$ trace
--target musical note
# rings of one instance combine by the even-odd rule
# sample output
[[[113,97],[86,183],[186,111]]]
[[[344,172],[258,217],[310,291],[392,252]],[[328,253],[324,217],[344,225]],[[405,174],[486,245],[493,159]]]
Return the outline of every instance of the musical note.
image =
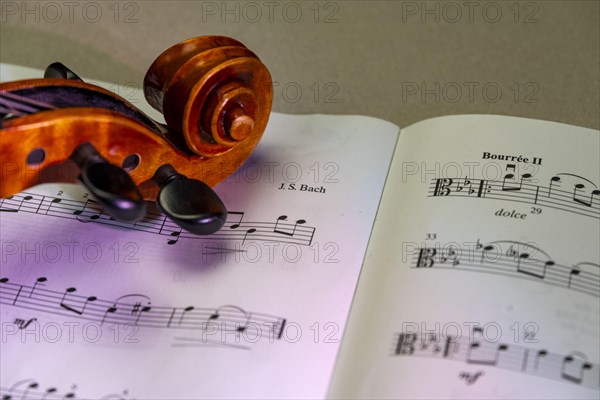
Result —
[[[546,269],[556,264],[551,260],[545,261],[534,260],[536,261],[533,263],[527,263],[528,260],[530,260],[530,255],[527,253],[523,253],[518,255],[517,260],[517,272],[526,274],[537,278],[544,279],[546,274]]]
[[[572,266],[569,275],[567,287],[570,288],[581,288],[583,287],[588,288],[593,285],[600,271],[600,264],[588,262],[581,262]]]
[[[287,220],[287,216],[286,215],[282,215],[277,218],[275,226],[273,230],[273,232],[281,234],[290,236],[294,236],[295,233],[298,226],[306,223],[306,221],[302,219],[296,221],[291,230],[289,229],[289,224],[281,224],[281,221],[285,221]],[[285,226],[283,227],[279,228],[280,224]],[[288,227],[286,231],[285,227]]]
[[[596,189],[591,192],[589,203],[590,204],[590,208],[593,203],[594,203],[594,196],[596,196],[600,198],[600,190],[598,189]]]
[[[31,297],[35,291],[35,290],[39,284],[41,284],[47,280],[45,277],[39,277],[35,282],[32,288],[31,289],[28,297],[31,298]],[[17,302],[24,286],[19,286],[19,289],[16,294],[12,303],[14,306]],[[4,279],[0,281],[1,283],[8,282],[8,278],[2,278]],[[5,281],[3,280],[6,279]]]
[[[138,325],[140,317],[141,317],[142,313],[147,312],[151,310],[151,307],[149,306],[145,306],[140,309],[136,310],[134,309],[132,312],[132,314],[137,314],[137,317],[135,321],[135,325]],[[133,307],[139,306],[139,303],[135,303],[137,304]]]
[[[87,297],[84,302],[80,309],[76,309],[74,305],[69,305],[65,303],[65,300],[68,294],[76,292],[76,288],[72,287],[67,289],[66,289],[64,294],[60,303],[60,307],[75,313],[81,315],[84,313],[85,309],[89,302],[92,302],[97,300],[98,299],[94,296]]]
[[[508,164],[506,170],[512,170],[512,173],[506,174],[503,179],[502,187],[501,191],[520,191],[523,186],[523,182],[525,179],[529,179],[533,176],[528,173],[522,175],[518,182],[515,174],[516,164]]]
[[[569,278],[567,287],[571,287],[572,280],[573,276],[577,276],[579,275],[581,271],[576,266],[572,268],[569,274]]]
[[[553,176],[550,180],[550,184],[548,188],[548,196],[546,197],[551,197],[552,190],[555,184],[561,182],[561,178],[558,176]]]
[[[173,245],[177,243],[181,235],[182,229],[181,231],[181,227],[178,231],[175,231],[171,232],[170,236],[174,237],[175,239],[168,240],[167,243],[169,245]]]
[[[231,224],[229,227],[231,229],[235,229],[239,228],[242,222],[242,220],[245,214],[244,212],[228,212],[228,220],[232,217],[239,217],[239,218],[236,222]]]
[[[15,296],[13,301],[12,304],[13,305],[15,305],[16,304],[21,292],[23,288],[23,286],[19,286],[19,289]],[[3,281],[2,283],[4,283]]]
[[[544,349],[536,350],[513,344],[490,342],[483,340],[482,327],[474,327],[472,334],[458,337],[448,336],[445,340],[444,351],[437,351],[441,344],[441,338],[437,338],[429,332],[401,332],[393,335],[395,344],[391,355],[403,357],[427,357],[462,361],[468,364],[483,365],[570,383],[593,389],[600,390],[600,365],[588,361],[585,354],[578,352],[572,352],[567,355],[552,353]],[[534,352],[537,356],[532,360],[529,356],[530,352]]]
[[[190,312],[194,310],[194,308],[193,306],[190,306],[186,307],[182,310],[179,318],[178,325],[182,325],[181,324],[186,313]],[[173,317],[175,314],[177,309],[175,308],[174,308],[169,319],[168,324],[167,322],[167,327],[170,327]]]
[[[592,368],[592,364],[587,361],[587,357],[583,353],[579,352],[574,352],[564,357],[561,366],[561,374],[562,378],[578,384],[580,384],[583,380],[584,374],[586,370],[590,370]],[[571,373],[566,370],[575,370]]]
[[[58,392],[57,388],[51,387],[47,389],[46,390],[42,398],[42,400],[45,400],[49,395],[53,395],[53,394]]]
[[[20,394],[22,399],[27,399],[30,392],[38,388],[39,386],[38,382],[32,379],[25,379],[20,381],[19,381],[12,385],[8,390],[9,394],[3,397],[2,399],[13,400],[12,394]],[[24,390],[20,389],[24,387]]]
[[[96,214],[94,214],[89,217],[91,220],[95,220],[99,219],[102,215],[103,213],[103,209],[100,209],[100,212]],[[112,218],[111,216],[110,218]]]
[[[89,199],[85,201],[81,210],[77,210],[73,211],[73,214],[78,216],[82,214],[87,206]]]
[[[62,200],[61,198],[56,198],[52,199],[49,205],[46,210],[45,215],[48,215],[49,212],[51,212],[51,209],[53,205],[55,205],[59,204]]]
[[[38,286],[38,285],[42,284],[47,281],[47,278],[45,277],[41,277],[37,278],[30,292],[29,297],[30,298],[31,298],[35,291],[35,290]]]
[[[544,349],[537,351],[536,358],[535,357],[534,367],[536,371],[539,369],[540,359],[542,359],[548,355],[548,351]]]
[[[29,201],[33,199],[33,196],[29,195],[28,195],[24,197],[23,197],[19,206],[19,211],[23,205],[24,202]]]
[[[246,330],[250,322],[251,318],[251,314],[247,312],[241,308],[237,306],[231,305],[225,305],[218,308],[210,315],[209,320],[210,321],[218,320],[222,323],[227,324],[233,319],[235,328],[233,329],[237,332],[242,332]],[[246,319],[244,323],[240,323],[240,318],[234,318],[235,315],[242,315],[242,320]]]
[[[482,273],[489,273],[528,279],[533,279],[538,282],[573,290],[586,295],[600,297],[600,265],[588,262],[583,262],[573,265],[560,264],[555,261],[545,252],[534,245],[515,241],[496,241],[484,245],[478,240],[475,246],[462,249],[449,248],[441,251],[435,248],[425,247],[419,249],[413,256],[414,261],[413,268],[420,269],[425,268],[452,269]]]
[[[591,207],[593,203],[594,197],[600,195],[600,190],[596,189],[591,191],[589,201],[584,199],[580,198],[580,194],[578,192],[585,188],[585,184],[577,184],[574,186],[573,197],[573,201],[577,202],[584,205],[588,207]]]
[[[489,244],[485,246],[482,246],[481,256],[480,263],[484,263],[484,259],[486,260],[490,260],[490,259],[489,255],[492,250],[496,250],[496,248],[494,244]],[[495,257],[491,260],[493,260],[497,259],[497,257]],[[479,243],[479,238],[478,241]]]
[[[73,213],[76,217],[75,218],[79,221],[84,223],[88,223],[95,220],[99,219],[103,211],[97,204],[94,200],[87,199],[83,205],[81,209],[73,211]]]
[[[508,345],[504,344],[499,344],[496,350],[492,354],[492,358],[487,358],[481,355],[478,356],[473,354],[481,347],[481,341],[474,341],[469,344],[466,356],[466,362],[469,363],[495,366],[498,364],[501,352],[504,352],[508,350]],[[483,336],[483,327],[473,327],[473,338],[478,333]],[[483,354],[487,354],[487,352],[482,352]]]
[[[177,225],[168,219],[163,217],[162,220],[161,225],[158,232],[159,235],[166,235],[170,238],[167,242],[168,245],[173,245],[178,243],[180,237],[183,231],[181,227]],[[136,229],[138,224],[140,224],[140,227],[145,227],[148,225],[144,221],[133,224],[133,228]]]
[[[104,324],[105,321],[108,315],[109,314],[113,314],[118,310],[116,306],[116,304],[115,304],[112,306],[107,308],[104,314],[100,323],[100,325]]]
[[[243,242],[242,240],[242,245],[244,244],[247,238],[248,234],[251,234],[256,232],[256,229],[252,228],[250,229],[248,229],[244,235]]]
[[[508,180],[512,181],[509,183],[515,183],[515,177],[514,173],[516,168],[516,164],[508,164],[506,168],[507,170],[511,170],[514,172],[512,173],[506,174],[503,179],[502,189],[503,191],[516,190],[521,190],[521,186],[516,187],[514,186],[507,186],[507,180]]]

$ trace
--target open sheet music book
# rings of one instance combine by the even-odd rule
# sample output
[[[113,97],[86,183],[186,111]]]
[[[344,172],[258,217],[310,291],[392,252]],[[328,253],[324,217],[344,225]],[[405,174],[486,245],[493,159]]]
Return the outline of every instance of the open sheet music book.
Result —
[[[154,211],[136,225],[112,221],[79,186],[43,185],[1,200],[0,341],[0,392],[4,399],[121,399],[274,398],[597,398],[600,392],[599,316],[600,266],[600,134],[596,131],[548,122],[496,116],[452,116],[427,120],[401,130],[386,121],[354,116],[292,116],[273,113],[262,142],[242,168],[216,188],[230,212],[224,229],[208,237],[189,236]],[[39,76],[41,72],[1,65],[2,81]]]

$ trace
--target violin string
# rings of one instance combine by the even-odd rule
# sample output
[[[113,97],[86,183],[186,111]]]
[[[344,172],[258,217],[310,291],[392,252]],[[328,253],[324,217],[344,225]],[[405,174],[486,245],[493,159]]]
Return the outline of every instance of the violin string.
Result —
[[[22,107],[15,107],[15,105],[7,101],[2,101],[4,100],[0,99],[0,106],[1,106],[5,109],[11,114],[15,115],[22,116],[32,113],[36,111],[28,110],[23,110]]]
[[[48,103],[43,102],[24,97],[13,93],[5,92],[0,95],[0,104],[10,109],[13,114],[17,114],[16,111],[21,111],[27,114],[32,113],[38,112],[50,109],[55,109],[58,108]]]
[[[15,101],[8,99],[4,98],[0,98],[0,104],[11,111],[11,113],[16,114],[20,113],[21,115],[25,115],[41,111],[43,111],[39,108],[35,107],[31,107]]]
[[[8,115],[15,116],[24,116],[28,114],[22,113],[21,113],[13,109],[10,109],[3,107],[0,104],[0,114],[4,116]]]
[[[16,100],[22,101],[24,103],[38,106],[42,108],[52,109],[56,109],[57,107],[55,105],[38,100],[37,100],[19,95],[11,92],[5,92],[1,95]]]

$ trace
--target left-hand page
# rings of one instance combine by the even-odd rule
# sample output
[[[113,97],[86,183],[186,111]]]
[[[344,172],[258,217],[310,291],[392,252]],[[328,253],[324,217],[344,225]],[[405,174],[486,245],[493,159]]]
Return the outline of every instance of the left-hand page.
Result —
[[[111,220],[79,185],[40,185],[0,201],[2,260],[0,274],[1,323],[0,392],[6,398],[145,398],[255,397],[324,397],[329,382],[399,129],[390,123],[366,117],[294,116],[273,113],[261,142],[242,168],[215,188],[230,212],[224,228],[215,234],[201,237],[183,232],[157,212],[134,225]],[[42,72],[1,64],[1,81],[42,76]],[[144,110],[148,109],[139,89],[103,84],[111,90],[118,91]]]

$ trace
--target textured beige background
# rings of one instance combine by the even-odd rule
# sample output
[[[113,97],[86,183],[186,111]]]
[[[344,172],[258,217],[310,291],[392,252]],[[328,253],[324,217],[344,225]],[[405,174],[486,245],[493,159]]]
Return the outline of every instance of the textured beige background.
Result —
[[[383,118],[402,126],[433,116],[467,113],[489,113],[513,115],[557,121],[598,129],[600,125],[600,10],[598,1],[485,1],[463,2],[350,1],[242,2],[181,1],[89,2],[72,1],[28,2],[3,0],[0,30],[0,61],[41,68],[58,59],[81,75],[96,79],[140,86],[146,69],[157,55],[172,44],[193,36],[213,34],[228,35],[239,39],[258,54],[268,66],[276,82],[274,110],[289,113],[363,114]],[[432,90],[423,96],[422,89]]]

